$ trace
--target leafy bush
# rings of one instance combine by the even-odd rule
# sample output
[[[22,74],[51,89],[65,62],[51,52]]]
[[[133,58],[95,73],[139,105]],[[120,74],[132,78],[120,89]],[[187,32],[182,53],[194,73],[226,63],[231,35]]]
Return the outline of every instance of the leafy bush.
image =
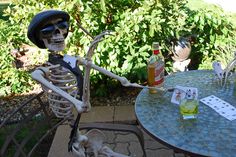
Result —
[[[19,93],[24,92],[30,90],[30,84],[32,84],[31,77],[30,79],[29,73],[26,72],[19,69],[16,69],[13,64],[14,63],[14,59],[10,53],[12,49],[17,45],[15,45],[18,41],[16,40],[20,38],[15,37],[15,32],[17,32],[16,26],[15,28],[13,24],[13,26],[8,24],[4,21],[0,19],[0,26],[1,30],[0,35],[0,43],[1,47],[0,52],[0,97],[8,95],[15,93]],[[15,40],[13,39],[16,38]]]
[[[207,10],[191,11],[189,14],[189,18],[187,22],[187,27],[190,28],[192,32],[197,34],[198,36],[197,42],[194,46],[191,55],[192,61],[193,61],[191,65],[193,69],[211,69],[212,61],[218,60],[226,64],[225,61],[227,61],[224,56],[228,56],[228,61],[232,59],[232,54],[236,47],[236,43],[235,39],[236,35],[236,26],[232,24],[229,18],[225,15],[221,9],[217,9],[216,11],[211,10]]]
[[[31,44],[26,37],[27,27],[32,17],[40,11],[53,8],[67,11],[71,16],[71,29],[67,41],[68,45],[64,53],[84,56],[92,39],[77,27],[77,21],[94,36],[105,30],[110,30],[114,32],[114,36],[105,37],[104,41],[100,42],[97,48],[93,59],[94,63],[108,70],[125,77],[134,82],[142,83],[146,81],[146,64],[147,60],[151,54],[151,45],[154,40],[161,44],[161,50],[166,60],[166,72],[172,72],[172,61],[170,57],[169,45],[167,43],[168,39],[195,34],[197,35],[197,42],[192,48],[190,69],[206,68],[210,68],[212,60],[219,58],[218,56],[226,55],[225,52],[221,52],[222,49],[227,49],[227,45],[231,44],[235,49],[235,28],[224,14],[222,10],[213,11],[203,10],[191,10],[186,6],[187,0],[138,0],[101,0],[97,1],[83,0],[70,0],[66,1],[62,0],[41,1],[40,3],[32,0],[12,0],[13,6],[5,11],[11,24],[17,28],[14,35],[7,39],[15,42],[17,46],[21,43],[27,43]],[[93,71],[91,80],[95,89],[100,93],[107,93],[103,89],[114,88],[117,82],[95,71]]]

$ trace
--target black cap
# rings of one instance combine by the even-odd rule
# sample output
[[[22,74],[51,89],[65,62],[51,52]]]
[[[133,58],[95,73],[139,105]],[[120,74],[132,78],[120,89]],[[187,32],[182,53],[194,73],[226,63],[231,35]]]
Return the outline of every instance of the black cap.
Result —
[[[40,48],[46,48],[44,43],[39,37],[39,32],[48,22],[49,21],[54,19],[61,18],[64,20],[69,22],[70,17],[68,13],[63,11],[55,10],[49,10],[41,12],[34,16],[28,28],[28,32],[27,35],[30,41],[31,41],[37,46]],[[66,35],[67,37],[67,34]]]

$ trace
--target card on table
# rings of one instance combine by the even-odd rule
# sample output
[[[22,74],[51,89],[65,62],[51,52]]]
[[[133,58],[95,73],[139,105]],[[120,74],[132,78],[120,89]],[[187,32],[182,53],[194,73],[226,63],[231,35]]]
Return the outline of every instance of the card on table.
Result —
[[[215,62],[217,61],[213,62],[212,67],[213,65],[213,69],[215,73],[218,77],[219,79],[223,79],[224,70],[222,68],[220,62]]]
[[[188,96],[189,97],[190,95],[190,98],[195,99],[197,100],[198,96],[198,89],[193,87],[189,87],[179,86],[178,85],[176,86],[171,99],[171,102],[175,104],[179,105],[181,101],[182,100],[186,97]]]
[[[210,96],[200,99],[200,101],[213,109],[222,116],[228,119],[229,120],[235,120],[236,118],[236,108],[227,102],[213,95],[210,95]]]

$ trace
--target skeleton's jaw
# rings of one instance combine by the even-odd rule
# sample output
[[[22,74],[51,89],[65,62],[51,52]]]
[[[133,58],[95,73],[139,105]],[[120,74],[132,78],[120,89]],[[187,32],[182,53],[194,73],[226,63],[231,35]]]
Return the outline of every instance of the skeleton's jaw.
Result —
[[[60,38],[62,37],[58,38],[44,39],[42,39],[45,45],[48,49],[50,51],[63,51],[65,48],[65,43],[64,38]]]
[[[48,39],[49,43],[54,43],[59,44],[64,43],[64,38],[51,38],[53,39]]]

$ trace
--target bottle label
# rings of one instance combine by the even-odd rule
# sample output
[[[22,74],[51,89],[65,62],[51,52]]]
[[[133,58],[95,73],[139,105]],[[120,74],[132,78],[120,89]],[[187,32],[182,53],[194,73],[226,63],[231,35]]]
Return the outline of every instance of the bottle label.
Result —
[[[158,85],[164,82],[164,64],[160,63],[156,65],[155,70],[155,80],[154,85]]]
[[[159,55],[159,49],[155,49],[157,50],[153,50],[153,54],[157,55],[158,53]]]

